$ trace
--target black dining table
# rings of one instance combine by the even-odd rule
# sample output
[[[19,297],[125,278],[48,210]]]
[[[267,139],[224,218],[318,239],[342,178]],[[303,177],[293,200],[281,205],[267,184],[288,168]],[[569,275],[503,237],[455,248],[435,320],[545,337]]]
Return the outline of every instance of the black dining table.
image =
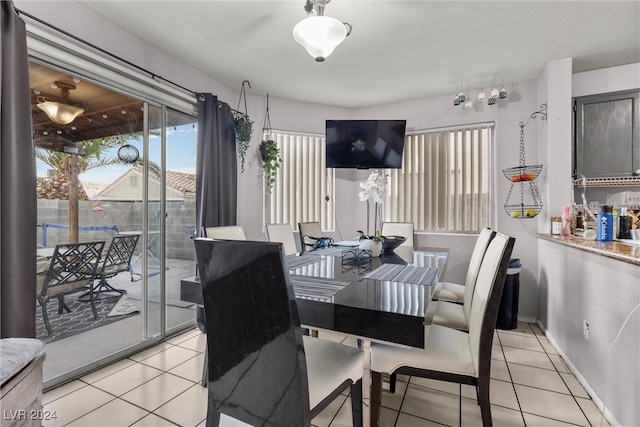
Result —
[[[284,259],[290,275],[297,304],[301,325],[308,328],[339,332],[358,338],[365,353],[365,371],[363,375],[363,415],[368,426],[370,417],[370,362],[369,351],[371,342],[381,342],[394,345],[423,348],[425,343],[425,321],[436,308],[431,299],[436,284],[446,268],[447,250],[438,248],[413,248],[398,247],[392,252],[373,257],[355,247],[334,246],[289,256]],[[180,295],[181,300],[202,305],[202,289],[197,275],[181,280]],[[373,401],[379,402],[379,396],[374,396]]]

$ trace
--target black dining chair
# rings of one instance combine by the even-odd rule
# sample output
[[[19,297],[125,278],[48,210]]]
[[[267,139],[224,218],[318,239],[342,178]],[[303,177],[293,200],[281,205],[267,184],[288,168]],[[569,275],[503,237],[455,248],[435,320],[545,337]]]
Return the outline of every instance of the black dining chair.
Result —
[[[36,280],[36,297],[42,309],[43,318],[48,334],[52,335],[52,331],[47,312],[47,302],[52,298],[59,298],[59,314],[63,314],[63,309],[70,313],[69,308],[64,304],[63,296],[88,288],[88,295],[95,320],[98,316],[94,301],[93,286],[105,241],[94,241],[92,242],[72,243],[56,245],[53,255],[46,273],[38,274]]]
[[[294,292],[285,263],[282,243],[273,242],[227,241],[195,239],[195,245],[201,280],[207,332],[208,364],[208,404],[206,426],[219,426],[221,413],[254,426],[311,426],[311,420],[344,391],[350,388],[354,426],[362,426],[362,376],[364,365],[362,350],[352,347],[302,335]]]

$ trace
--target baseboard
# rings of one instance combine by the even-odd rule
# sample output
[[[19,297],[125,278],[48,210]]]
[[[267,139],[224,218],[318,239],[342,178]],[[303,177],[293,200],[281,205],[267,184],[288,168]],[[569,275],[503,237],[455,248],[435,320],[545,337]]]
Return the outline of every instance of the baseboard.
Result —
[[[597,407],[603,414],[608,423],[612,426],[622,426],[620,424],[604,404],[600,398],[576,367],[572,364],[570,360],[562,350],[561,350],[551,334],[550,334],[537,318],[534,322],[530,322],[536,324],[542,331],[551,344],[561,357],[565,364],[585,390],[589,395]]]

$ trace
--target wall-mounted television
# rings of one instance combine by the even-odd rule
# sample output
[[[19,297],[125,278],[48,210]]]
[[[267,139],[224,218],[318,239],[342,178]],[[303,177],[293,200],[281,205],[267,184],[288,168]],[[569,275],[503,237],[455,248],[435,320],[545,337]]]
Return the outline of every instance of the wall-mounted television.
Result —
[[[356,168],[360,169],[377,168],[382,169],[386,168],[397,169],[401,168],[406,126],[406,120],[326,120],[326,168]]]

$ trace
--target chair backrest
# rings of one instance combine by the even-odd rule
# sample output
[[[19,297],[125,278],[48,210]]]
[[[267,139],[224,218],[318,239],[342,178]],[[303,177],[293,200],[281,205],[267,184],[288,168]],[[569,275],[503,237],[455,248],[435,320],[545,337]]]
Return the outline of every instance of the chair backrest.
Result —
[[[466,276],[463,303],[465,318],[468,323],[471,312],[472,301],[478,275],[486,250],[490,242],[495,237],[495,232],[488,228],[484,228],[479,235],[471,255],[470,261]]]
[[[397,235],[406,237],[406,240],[398,247],[403,247],[407,246],[413,248],[414,246],[414,224],[411,222],[382,222],[381,233],[383,236],[392,235]]]
[[[289,224],[266,224],[267,235],[269,242],[278,242],[283,243],[285,254],[288,255],[295,254],[297,250],[293,232]]]
[[[226,240],[246,240],[246,236],[243,227],[238,225],[230,226],[209,227],[205,228],[206,237],[210,238]]]
[[[130,235],[116,235],[112,240],[107,251],[100,269],[100,274],[104,276],[111,276],[123,271],[129,270],[131,261],[140,236],[139,234],[132,234]]]
[[[282,244],[273,242],[222,241],[195,239],[195,245],[202,286],[207,331],[209,415],[212,409],[252,425],[310,426],[308,383],[303,341],[293,289],[285,266]]]
[[[322,237],[322,231],[321,226],[319,222],[299,222],[298,225],[300,242],[301,244],[301,252],[305,252],[305,247],[304,236],[318,237]]]
[[[56,245],[50,263],[46,276],[42,282],[37,283],[37,293],[44,297],[53,297],[59,295],[63,295],[93,284],[97,269],[105,243],[104,241],[60,244]]]
[[[474,291],[473,302],[471,309],[471,316],[469,320],[469,340],[474,367],[479,376],[489,378],[490,371],[492,343],[500,302],[505,281],[510,257],[515,243],[515,238],[497,233],[490,243],[484,256]]]

